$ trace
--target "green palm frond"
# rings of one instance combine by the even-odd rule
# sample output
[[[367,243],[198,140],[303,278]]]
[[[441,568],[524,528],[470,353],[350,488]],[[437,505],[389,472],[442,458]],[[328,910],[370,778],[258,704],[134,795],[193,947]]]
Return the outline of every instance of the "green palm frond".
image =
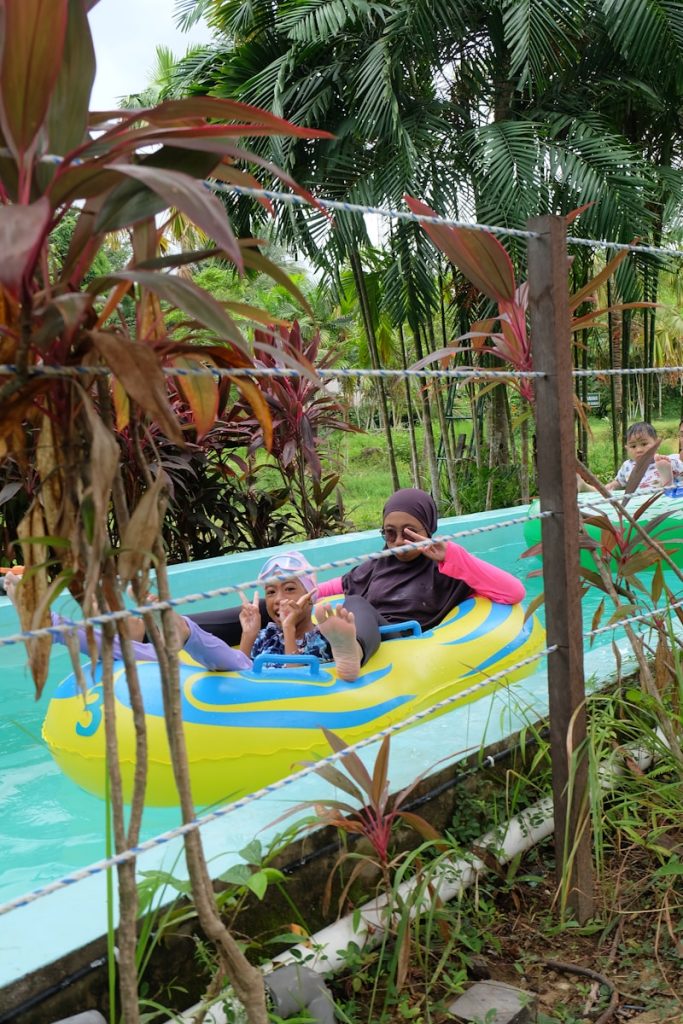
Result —
[[[491,223],[495,217],[508,226],[522,226],[528,218],[539,211],[539,201],[541,197],[540,144],[538,127],[531,122],[519,121],[498,121],[467,134],[463,142],[469,146],[473,164],[472,177],[477,183],[477,217]]]
[[[680,225],[681,217],[683,210],[683,170],[679,167],[659,167],[658,172],[658,178],[660,185],[660,193],[663,203],[663,210],[662,219],[664,227],[670,229],[676,225]]]
[[[504,33],[510,52],[511,73],[519,77],[519,87],[523,88],[530,84],[530,80],[543,84],[555,73],[576,59],[585,15],[585,4],[580,0],[506,0],[503,12]]]
[[[177,26],[181,31],[186,32],[203,18],[207,16],[216,0],[175,0],[174,13],[175,22]]]
[[[210,23],[229,37],[239,38],[243,39],[275,27],[276,13],[276,5],[268,0],[212,0],[207,0],[211,8]]]
[[[612,39],[631,68],[649,69],[653,66],[675,66],[683,54],[683,4],[674,0],[603,0],[603,15],[607,29]]]
[[[473,178],[476,182],[477,217],[491,223],[495,221],[521,228],[530,216],[546,213],[564,213],[590,202],[595,205],[581,217],[580,231],[598,236],[626,240],[647,230],[652,218],[647,206],[655,199],[654,176],[639,152],[595,115],[573,118],[563,115],[550,115],[545,122],[520,120],[495,122],[470,133],[468,139],[473,160]]]
[[[424,55],[425,43],[434,54],[444,55],[450,51],[454,40],[461,40],[468,31],[466,5],[460,0],[396,0],[386,24],[386,33],[392,40],[392,45],[400,56],[407,50],[420,49]]]
[[[278,18],[278,27],[294,42],[317,42],[321,39],[330,39],[360,21],[383,22],[389,9],[386,5],[359,0],[289,0],[282,5]]]
[[[551,212],[566,212],[587,202],[595,203],[581,218],[581,231],[621,241],[630,240],[634,235],[647,233],[652,220],[651,203],[655,196],[653,176],[647,164],[634,146],[608,128],[599,117],[586,115],[582,119],[555,117],[548,118],[548,158],[550,162]]]

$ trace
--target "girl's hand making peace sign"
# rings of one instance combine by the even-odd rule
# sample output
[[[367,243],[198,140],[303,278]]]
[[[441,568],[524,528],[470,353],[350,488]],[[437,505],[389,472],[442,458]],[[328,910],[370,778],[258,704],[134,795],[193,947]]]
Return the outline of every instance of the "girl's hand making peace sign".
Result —
[[[240,650],[249,656],[255,640],[261,628],[261,616],[259,604],[259,597],[258,590],[255,590],[252,601],[249,601],[243,591],[240,594],[242,605],[240,612],[239,619],[242,630],[242,639],[240,645]]]

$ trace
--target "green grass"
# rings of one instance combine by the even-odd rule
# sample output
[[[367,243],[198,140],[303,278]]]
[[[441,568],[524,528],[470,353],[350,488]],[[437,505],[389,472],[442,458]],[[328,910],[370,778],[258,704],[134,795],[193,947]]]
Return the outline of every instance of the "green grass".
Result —
[[[384,434],[378,431],[364,433],[340,434],[335,436],[335,457],[338,461],[343,495],[347,516],[359,530],[380,528],[383,506],[393,490]],[[393,430],[393,438],[401,486],[409,487],[413,484],[410,466],[410,444],[407,430]],[[422,452],[424,431],[418,427],[418,453]]]

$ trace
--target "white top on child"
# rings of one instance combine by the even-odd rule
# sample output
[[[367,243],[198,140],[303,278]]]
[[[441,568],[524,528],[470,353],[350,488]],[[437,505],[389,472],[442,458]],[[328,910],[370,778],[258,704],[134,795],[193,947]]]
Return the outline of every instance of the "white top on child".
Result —
[[[663,487],[667,482],[662,479],[661,471],[658,467],[658,462],[653,462],[647,469],[636,490],[655,488]],[[626,459],[615,476],[616,486],[620,488],[625,488],[636,463],[635,459]],[[672,475],[672,482],[677,484],[683,482],[683,463],[677,455],[672,454],[664,457],[671,463]]]

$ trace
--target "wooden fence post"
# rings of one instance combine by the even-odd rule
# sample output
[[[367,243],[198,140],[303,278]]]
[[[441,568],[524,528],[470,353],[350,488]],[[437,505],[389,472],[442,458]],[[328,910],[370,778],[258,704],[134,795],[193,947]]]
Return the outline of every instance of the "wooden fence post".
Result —
[[[561,907],[568,906],[581,924],[593,915],[593,876],[590,817],[587,783],[586,718],[583,655],[583,632],[579,575],[579,531],[574,443],[574,413],[566,235],[564,218],[545,216],[532,219],[527,227],[540,236],[528,240],[528,267],[531,339],[534,371],[543,371],[544,377],[534,380],[539,498],[542,511],[553,511],[553,516],[542,520],[542,536],[547,640],[549,646],[557,645],[557,650],[548,655],[548,675],[557,876],[562,896]]]

